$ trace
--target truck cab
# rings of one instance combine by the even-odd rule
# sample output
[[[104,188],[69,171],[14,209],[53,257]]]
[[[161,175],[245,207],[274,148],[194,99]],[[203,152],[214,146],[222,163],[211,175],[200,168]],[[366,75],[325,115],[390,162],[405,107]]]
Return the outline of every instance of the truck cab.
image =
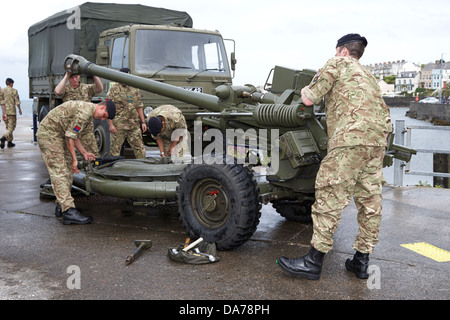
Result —
[[[219,85],[232,82],[232,67],[228,62],[224,42],[220,33],[213,31],[198,30],[190,28],[171,26],[130,25],[104,31],[100,33],[96,64],[118,70],[125,67],[130,69],[132,74],[181,87],[187,90],[210,94]],[[141,91],[144,106],[154,108],[164,104],[173,104],[181,109],[188,121],[193,120],[199,108],[152,93]],[[113,83],[103,79],[105,95]]]

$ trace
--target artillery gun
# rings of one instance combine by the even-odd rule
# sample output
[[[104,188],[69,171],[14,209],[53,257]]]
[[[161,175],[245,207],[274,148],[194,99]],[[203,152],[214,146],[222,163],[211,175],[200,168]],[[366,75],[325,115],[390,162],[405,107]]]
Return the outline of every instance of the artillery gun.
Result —
[[[194,155],[189,164],[182,163],[160,164],[156,158],[139,159],[116,159],[102,163],[102,158],[97,165],[87,164],[74,179],[74,185],[88,194],[97,193],[108,196],[138,199],[134,204],[149,206],[174,202],[178,204],[180,219],[187,232],[192,238],[201,237],[206,241],[216,243],[218,249],[225,250],[239,246],[248,240],[256,230],[259,222],[261,205],[271,203],[280,214],[289,220],[304,222],[310,220],[311,206],[314,201],[314,182],[321,161],[327,153],[327,138],[324,115],[315,111],[317,106],[306,107],[301,101],[300,89],[309,84],[315,72],[311,70],[300,71],[279,69],[275,71],[272,86],[272,92],[263,93],[250,85],[241,86],[221,85],[210,94],[188,91],[174,86],[99,66],[75,55],[69,55],[63,63],[70,72],[96,76],[129,85],[147,91],[198,106],[205,110],[197,114],[201,123],[201,128],[213,128],[215,148],[201,148],[208,131],[194,132]],[[228,152],[223,152],[223,141],[231,142],[232,148],[240,138],[250,145],[256,146],[257,161],[242,163]],[[391,144],[388,151],[385,164],[390,165],[394,157],[408,162],[416,151]],[[254,173],[262,154],[270,159],[266,175],[255,178]],[[252,155],[246,154],[247,161]]]

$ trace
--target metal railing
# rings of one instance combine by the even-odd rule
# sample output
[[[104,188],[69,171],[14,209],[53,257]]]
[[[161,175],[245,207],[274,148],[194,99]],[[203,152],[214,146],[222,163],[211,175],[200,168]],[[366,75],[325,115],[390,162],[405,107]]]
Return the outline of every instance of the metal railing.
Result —
[[[420,126],[418,125],[405,127],[405,120],[396,120],[395,125],[395,132],[399,134],[395,134],[395,143],[400,145],[404,145],[409,148],[411,148],[412,133],[412,129],[442,130],[450,130],[450,126]],[[410,170],[411,162],[406,163],[400,160],[394,159],[394,185],[401,186],[403,185],[403,167],[405,169],[404,173],[410,175],[430,176],[437,177],[450,178],[450,173],[432,172],[412,171]],[[432,149],[423,149],[413,148],[419,153],[446,154],[450,154],[450,150]]]

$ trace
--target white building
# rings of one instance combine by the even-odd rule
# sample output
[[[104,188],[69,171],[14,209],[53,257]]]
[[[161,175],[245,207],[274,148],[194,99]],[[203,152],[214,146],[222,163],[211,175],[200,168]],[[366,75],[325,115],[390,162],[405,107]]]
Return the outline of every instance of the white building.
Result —
[[[380,88],[383,95],[394,95],[395,89],[395,85],[393,84],[388,84],[383,80],[378,80],[378,84]]]
[[[418,87],[419,89],[420,79],[420,75],[421,75],[420,71],[405,71],[407,72],[402,72],[398,73],[395,82],[395,92],[399,93],[402,92],[406,91],[406,92],[410,93],[414,92]]]
[[[369,72],[380,79],[383,79],[383,77],[397,75],[402,72],[413,71],[420,72],[421,66],[414,63],[403,60],[402,61],[398,60],[398,61],[387,62],[372,64],[364,66]]]

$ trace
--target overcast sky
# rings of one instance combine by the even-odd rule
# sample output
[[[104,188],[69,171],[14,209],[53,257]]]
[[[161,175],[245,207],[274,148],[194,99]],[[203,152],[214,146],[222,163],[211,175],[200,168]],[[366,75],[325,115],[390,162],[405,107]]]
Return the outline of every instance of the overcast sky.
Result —
[[[224,38],[236,39],[236,54],[238,61],[234,84],[239,85],[249,84],[260,85],[264,84],[270,69],[277,65],[298,69],[319,69],[330,57],[334,56],[337,39],[348,33],[359,33],[368,39],[368,47],[361,61],[364,65],[391,61],[404,60],[422,64],[438,60],[443,55],[445,60],[450,60],[450,0],[379,0],[375,1],[327,0],[314,1],[292,0],[249,0],[245,1],[231,0],[224,1],[206,0],[170,0],[110,1],[95,0],[91,2],[133,3],[188,12],[193,20],[194,28],[219,30]],[[41,0],[32,2],[19,0],[6,2],[2,7],[0,65],[0,87],[5,87],[4,79],[12,77],[22,99],[28,99],[28,44],[27,31],[30,26],[58,12],[80,5],[84,1],[65,1]]]

